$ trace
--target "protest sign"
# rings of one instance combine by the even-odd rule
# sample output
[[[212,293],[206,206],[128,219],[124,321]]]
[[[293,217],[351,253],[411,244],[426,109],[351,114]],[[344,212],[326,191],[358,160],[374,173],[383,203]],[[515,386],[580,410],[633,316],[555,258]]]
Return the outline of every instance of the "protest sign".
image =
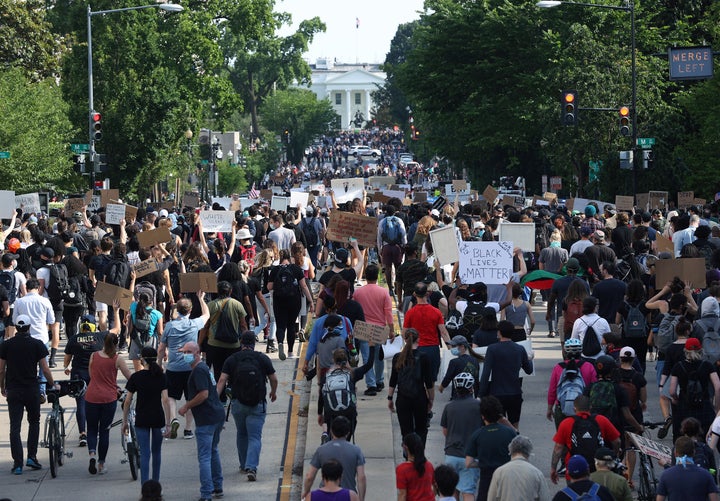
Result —
[[[129,221],[137,218],[137,207],[126,204],[125,205],[125,218],[126,222],[130,222]]]
[[[551,202],[556,199],[557,199],[557,194],[552,192],[545,192],[543,195],[543,199],[549,202]]]
[[[108,203],[106,207],[105,216],[105,222],[108,224],[119,224],[125,217],[125,206],[122,204]]]
[[[328,208],[329,205],[331,201],[329,196],[316,196],[315,199],[316,203],[319,208]]]
[[[201,272],[199,273],[190,273],[180,274],[180,292],[194,292],[196,293],[200,291],[213,293],[217,292],[217,276],[211,272]]]
[[[74,198],[70,199],[65,199],[65,212],[66,216],[72,217],[72,215],[76,212],[82,211],[83,207],[85,207],[85,199],[81,198]]]
[[[13,214],[15,214],[16,205],[15,204],[15,192],[7,190],[0,190],[0,217],[8,219],[12,218]]]
[[[519,247],[525,252],[535,252],[535,223],[508,223],[504,222],[498,226],[499,236],[499,240],[504,241],[511,242],[514,247]]]
[[[427,192],[414,192],[413,195],[413,200],[415,203],[419,203],[426,202],[427,200]]]
[[[458,180],[453,180],[452,183],[452,188],[454,192],[462,192],[468,190],[468,184],[466,180],[462,179]]]
[[[309,193],[305,192],[297,191],[291,191],[290,194],[290,204],[289,202],[290,207],[295,208],[299,205],[303,208],[307,206],[309,202]]]
[[[185,207],[196,208],[199,204],[199,197],[197,193],[184,193],[182,200],[182,206]]]
[[[278,211],[287,211],[289,201],[291,197],[279,196],[272,196],[271,205],[271,209]]]
[[[347,242],[350,237],[356,238],[361,246],[373,246],[377,244],[377,233],[378,223],[377,219],[362,215],[348,212],[335,211],[331,214],[327,234],[327,239],[331,241],[343,242]]]
[[[693,205],[695,205],[701,208],[705,205],[706,205],[707,201],[706,199],[696,198],[695,198],[693,202]]]
[[[137,233],[138,242],[141,248],[145,248],[170,241],[171,237],[169,229],[165,227],[161,227],[151,230]]]
[[[235,212],[218,210],[204,210],[199,212],[199,216],[202,227],[204,233],[223,232],[228,232],[232,231],[232,224],[235,218]]]
[[[23,213],[41,213],[40,199],[38,193],[29,193],[27,194],[15,195],[15,207],[23,209]]]
[[[389,186],[395,183],[396,179],[394,176],[372,176],[368,178],[368,185],[373,187],[380,188],[384,188]]]
[[[636,196],[637,202],[637,206],[643,211],[648,211],[649,199],[649,193],[638,193]]]
[[[401,200],[405,199],[405,191],[397,190],[382,190],[383,195],[384,195],[389,198],[387,199],[393,198],[397,198]]]
[[[367,341],[372,344],[383,345],[388,338],[388,330],[387,326],[374,325],[363,321],[357,320],[353,326],[353,337],[360,340]]]
[[[317,195],[324,195],[325,193],[325,186],[322,182],[317,184],[311,184],[310,187],[310,192],[317,192]]]
[[[230,208],[232,201],[233,201],[231,197],[212,197],[212,201],[214,205],[216,203],[221,206],[227,210],[230,210]]]
[[[483,198],[487,201],[487,203],[494,205],[496,199],[498,195],[498,191],[490,185],[487,185],[482,194]]]
[[[631,432],[627,432],[633,442],[641,452],[658,460],[664,461],[666,464],[670,464],[672,451],[669,447],[659,442],[654,441],[648,438]]]
[[[580,198],[574,198],[573,201],[572,209],[573,211],[584,212],[585,209],[589,202],[589,200],[588,199]]]
[[[119,199],[119,189],[109,189],[105,190],[100,190],[100,207],[106,207],[108,203],[116,203]]]
[[[632,212],[634,208],[634,196],[626,196],[616,195],[615,200],[615,204],[618,211],[628,211]]]
[[[674,245],[671,240],[658,232],[656,235],[656,248],[657,252],[669,252],[674,258]]]
[[[693,191],[683,191],[677,193],[678,201],[678,208],[686,208],[693,205],[695,197]]]
[[[331,185],[335,198],[335,199],[338,204],[351,201],[355,198],[360,198],[362,200],[364,188],[364,178],[354,178],[344,179],[340,179],[331,179]]]
[[[242,209],[243,210],[255,204],[258,201],[255,199],[251,199],[243,197],[232,201],[230,210],[234,211]]]
[[[429,234],[433,248],[434,254],[442,267],[459,261],[458,243],[454,226],[446,226],[444,227],[430,231]]]
[[[95,301],[110,305],[117,299],[120,303],[120,309],[127,311],[129,311],[131,303],[133,302],[133,294],[130,290],[111,284],[105,282],[99,281],[96,285],[94,296]]]
[[[390,199],[390,197],[389,197],[384,194],[380,192],[378,192],[373,195],[373,201],[381,203],[387,203]]]
[[[513,250],[511,242],[500,241],[494,242],[472,241],[462,241],[459,246],[459,267],[458,274],[463,284],[471,284],[482,281],[486,284],[506,284],[512,278],[513,262]]]
[[[705,275],[706,271],[704,258],[683,258],[681,259],[659,259],[655,261],[656,283],[659,289],[668,282],[670,282],[677,276],[687,284],[691,284],[692,288],[704,288],[706,284]]]
[[[153,258],[150,258],[133,265],[133,269],[136,275],[136,279],[140,278],[144,276],[159,270],[160,266],[157,260]]]
[[[649,191],[649,209],[664,209],[667,207],[668,195],[668,191]]]
[[[94,195],[93,194],[93,190],[89,190],[85,193],[84,200],[86,205],[90,205],[90,204],[92,201]]]
[[[451,196],[458,192],[468,194],[471,189],[471,183],[467,183],[466,179],[460,181],[465,181],[465,189],[463,190],[457,190],[456,191],[454,181],[453,183],[449,183],[445,185],[445,193],[447,196]]]
[[[272,199],[273,194],[273,190],[269,189],[261,189],[260,192],[260,198],[269,201]]]

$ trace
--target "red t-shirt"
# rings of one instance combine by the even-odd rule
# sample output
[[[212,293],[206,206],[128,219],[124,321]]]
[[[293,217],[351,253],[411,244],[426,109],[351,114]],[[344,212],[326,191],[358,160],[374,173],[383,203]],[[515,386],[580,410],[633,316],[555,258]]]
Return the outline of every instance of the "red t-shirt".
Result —
[[[438,325],[444,325],[444,319],[442,314],[439,309],[429,304],[417,304],[408,310],[405,316],[403,326],[405,328],[413,328],[417,330],[419,334],[419,339],[418,346],[439,346],[439,341]]]
[[[424,475],[420,478],[412,463],[406,461],[396,467],[396,485],[397,489],[405,489],[407,494],[406,499],[410,501],[435,501],[435,497],[432,484],[434,477],[434,470],[431,462],[426,460]]]
[[[565,446],[567,450],[565,459],[566,465],[571,456],[572,442],[572,431],[575,421],[573,417],[566,417],[560,424],[556,433],[553,438],[554,442]],[[606,446],[610,447],[610,443],[616,440],[620,437],[620,433],[606,417],[601,415],[595,415],[595,419],[600,429],[601,435]],[[586,419],[590,416],[589,412],[580,411],[575,415]],[[571,478],[567,474],[566,478]]]

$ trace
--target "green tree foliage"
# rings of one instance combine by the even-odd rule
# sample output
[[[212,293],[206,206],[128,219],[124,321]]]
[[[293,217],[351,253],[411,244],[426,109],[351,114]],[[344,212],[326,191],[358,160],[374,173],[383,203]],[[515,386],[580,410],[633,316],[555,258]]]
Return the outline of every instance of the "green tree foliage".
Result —
[[[221,196],[229,196],[238,193],[245,193],[248,189],[248,183],[244,169],[238,166],[231,166],[228,161],[218,162],[218,188]]]
[[[81,181],[72,171],[71,156],[68,145],[74,131],[67,117],[68,107],[63,101],[60,90],[52,79],[34,83],[18,68],[0,71],[0,122],[0,149],[11,152],[11,159],[0,159],[0,168],[2,172],[3,188],[22,193],[32,192],[45,189],[51,185],[61,190],[68,190],[78,186]]]
[[[400,25],[391,43],[390,50],[386,56],[382,69],[386,74],[386,85],[373,92],[373,99],[379,105],[375,115],[378,120],[378,125],[382,127],[398,124],[407,124],[409,114],[407,109],[409,105],[403,92],[396,83],[396,69],[405,62],[407,55],[412,51],[412,35],[419,23],[415,21]]]
[[[339,118],[328,100],[318,100],[316,96],[311,90],[292,88],[284,91],[279,91],[267,98],[261,109],[263,124],[270,130],[281,136],[283,131],[287,129],[291,138],[286,146],[287,158],[290,162],[297,163],[301,161],[305,150],[315,136],[328,133]]]

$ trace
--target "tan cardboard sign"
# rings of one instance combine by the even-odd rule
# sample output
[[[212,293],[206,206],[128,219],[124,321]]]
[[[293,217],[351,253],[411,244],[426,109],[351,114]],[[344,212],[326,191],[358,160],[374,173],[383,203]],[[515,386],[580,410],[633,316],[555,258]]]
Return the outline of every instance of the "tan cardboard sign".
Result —
[[[201,291],[214,293],[217,292],[217,278],[215,274],[211,272],[202,272],[200,273],[186,273],[180,275],[180,292],[197,292]]]
[[[182,201],[182,207],[189,207],[194,208],[198,207],[199,203],[199,195],[196,193],[184,193]]]
[[[144,276],[159,270],[160,266],[156,259],[151,258],[136,264],[132,266],[136,275],[136,279],[140,278]]]
[[[98,282],[96,288],[94,296],[95,301],[96,301],[110,305],[117,299],[120,303],[120,307],[122,310],[129,311],[131,303],[133,302],[133,296],[132,291],[115,285],[103,282]]]
[[[462,192],[467,190],[468,188],[468,184],[466,180],[465,179],[462,179],[458,180],[452,180],[453,191],[458,192]]]
[[[265,200],[270,201],[272,198],[273,194],[273,190],[269,189],[263,189],[261,190],[260,191],[260,197]]]
[[[678,208],[686,208],[693,205],[695,197],[693,191],[684,191],[682,192],[678,192]]]
[[[134,206],[128,205],[126,203],[125,208],[125,218],[126,222],[128,222],[137,218],[137,214],[138,208]]]
[[[695,198],[693,204],[701,208],[705,205],[706,205],[707,201],[706,199],[699,198]]]
[[[637,205],[640,209],[644,211],[648,211],[649,201],[649,193],[639,193],[636,195],[637,201]]]
[[[378,192],[373,195],[373,201],[383,203],[387,203],[390,199],[391,198],[387,196],[380,192]]]
[[[427,192],[414,192],[413,196],[413,200],[415,203],[419,203],[426,202],[427,200]]]
[[[649,209],[664,209],[667,207],[668,199],[668,191],[650,191],[648,195],[649,195]]]
[[[495,201],[498,195],[498,191],[490,185],[487,185],[482,194],[484,199],[490,204],[494,204]]]
[[[671,240],[658,232],[656,235],[656,248],[657,252],[669,252],[674,258],[674,245]]]
[[[328,241],[347,242],[350,237],[356,238],[360,245],[369,246],[376,245],[378,222],[375,218],[347,212],[335,211],[331,215],[327,235]]]
[[[617,211],[633,211],[634,200],[632,196],[625,196],[617,195],[615,199],[615,203]]]
[[[119,200],[119,189],[109,189],[105,190],[100,190],[100,203],[101,207],[106,207],[108,203]]]
[[[543,199],[548,201],[551,202],[556,199],[557,199],[557,194],[555,193],[549,192],[545,192],[543,195]]]
[[[81,198],[74,198],[70,199],[65,199],[65,214],[71,216],[76,212],[81,211],[86,204],[85,199]]]
[[[387,326],[381,326],[370,324],[366,322],[357,320],[353,327],[353,334],[354,338],[370,342],[368,343],[382,345],[388,338],[388,333]]]
[[[680,259],[660,259],[655,262],[656,280],[657,287],[661,287],[672,280],[677,276],[687,284],[691,284],[693,288],[705,288],[705,258],[682,258]]]
[[[138,242],[141,248],[151,247],[151,246],[170,241],[171,237],[170,230],[166,227],[163,227],[137,233]]]

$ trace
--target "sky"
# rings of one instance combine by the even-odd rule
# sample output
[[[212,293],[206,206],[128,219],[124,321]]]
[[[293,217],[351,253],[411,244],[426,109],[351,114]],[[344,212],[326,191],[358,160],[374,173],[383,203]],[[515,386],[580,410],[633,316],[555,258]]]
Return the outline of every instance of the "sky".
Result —
[[[318,33],[305,56],[309,63],[314,63],[318,57],[326,57],[347,63],[383,63],[399,25],[418,19],[424,0],[276,0],[275,10],[279,12],[289,12],[292,16],[292,30],[287,28],[278,33],[285,36],[294,30],[301,21],[317,16],[327,25],[326,33]],[[355,28],[357,19],[360,27]]]

